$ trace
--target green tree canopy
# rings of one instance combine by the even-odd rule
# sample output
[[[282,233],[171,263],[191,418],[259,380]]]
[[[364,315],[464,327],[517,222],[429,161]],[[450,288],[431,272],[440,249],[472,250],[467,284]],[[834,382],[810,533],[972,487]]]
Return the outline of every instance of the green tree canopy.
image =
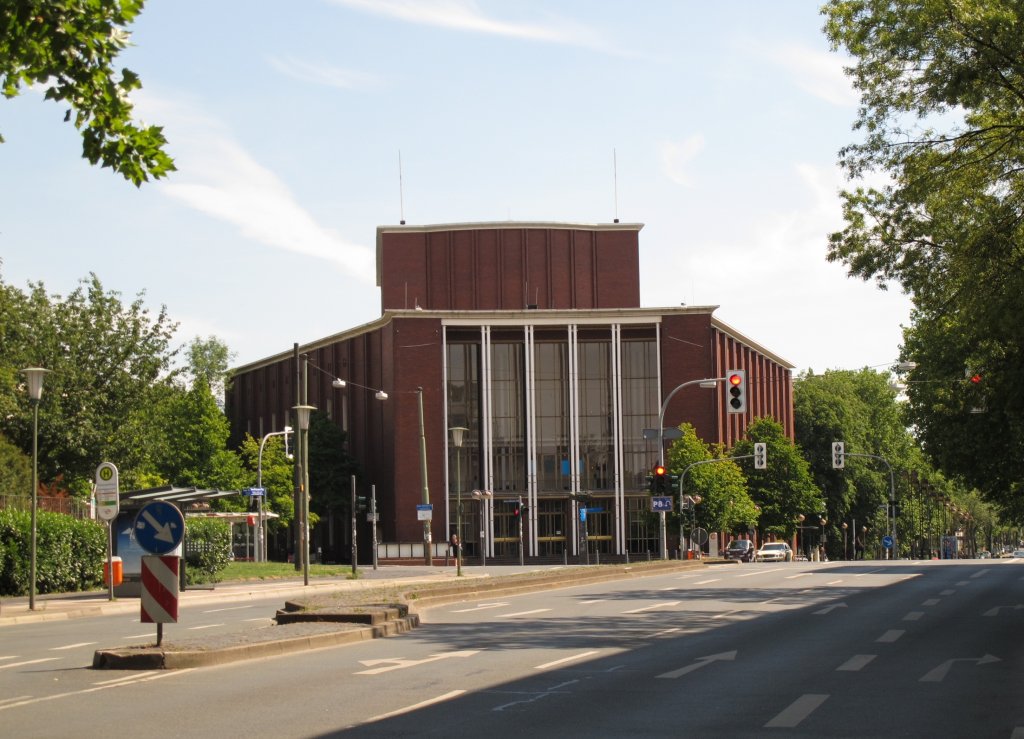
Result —
[[[165,151],[166,140],[160,127],[139,125],[133,121],[130,93],[142,87],[139,77],[127,67],[116,73],[114,66],[116,57],[129,43],[128,27],[142,10],[144,0],[5,0],[0,5],[0,85],[6,98],[17,97],[24,86],[39,85],[45,89],[44,97],[67,107],[65,118],[83,133],[83,156],[93,163],[112,168],[137,186],[151,178],[162,178],[175,169],[173,161]]]
[[[792,536],[796,529],[798,515],[824,511],[824,499],[814,482],[808,465],[798,448],[786,437],[783,427],[775,419],[765,417],[754,420],[747,428],[747,439],[741,440],[733,448],[730,456],[742,458],[753,454],[753,442],[764,442],[767,446],[767,468],[762,470],[754,469],[752,459],[736,460],[746,477],[750,496],[760,510],[760,525],[763,530],[788,537]]]
[[[964,477],[1005,510],[1020,510],[1020,480],[1024,478],[1024,390],[1018,380],[1024,373],[1024,205],[1024,42],[1024,6],[1014,0],[926,0],[910,3],[893,0],[832,0],[823,7],[826,34],[835,48],[846,50],[854,59],[848,71],[862,99],[855,128],[864,138],[842,150],[841,160],[851,178],[876,176],[888,182],[876,188],[860,186],[843,193],[846,228],[830,236],[829,259],[845,262],[852,275],[885,283],[896,280],[915,302],[911,325],[905,332],[904,357],[919,362],[908,390],[912,420],[930,457],[951,477]],[[982,372],[986,382],[976,390],[964,387],[964,372]],[[971,408],[988,409],[972,417]]]
[[[729,459],[715,456],[709,446],[697,437],[694,427],[685,423],[680,426],[683,436],[674,442],[668,451],[667,466],[671,473],[680,476],[684,495],[701,495],[701,501],[696,510],[696,517],[699,524],[714,531],[745,531],[756,526],[758,519],[757,509],[747,492],[746,481],[740,468]]]
[[[311,413],[309,434],[310,504],[311,510],[323,516],[332,511],[348,511],[351,503],[351,476],[359,473],[358,463],[346,452],[346,435],[322,410]]]

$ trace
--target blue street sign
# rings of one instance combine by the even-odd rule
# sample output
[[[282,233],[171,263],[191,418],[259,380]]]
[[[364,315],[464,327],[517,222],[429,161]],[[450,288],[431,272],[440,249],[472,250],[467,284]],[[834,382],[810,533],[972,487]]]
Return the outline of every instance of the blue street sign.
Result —
[[[887,535],[882,537],[882,541],[883,547],[887,549],[891,549],[894,545],[894,541],[892,536]]]
[[[156,555],[162,555],[170,553],[180,545],[183,539],[185,527],[183,515],[175,505],[165,501],[152,501],[144,506],[136,516],[134,527],[135,540],[146,552]]]
[[[651,510],[654,512],[664,511],[669,512],[673,510],[673,499],[669,496],[656,496],[651,498],[652,506]]]
[[[252,497],[262,497],[266,494],[266,489],[262,487],[252,487],[250,488],[245,488],[241,491],[244,495]]]

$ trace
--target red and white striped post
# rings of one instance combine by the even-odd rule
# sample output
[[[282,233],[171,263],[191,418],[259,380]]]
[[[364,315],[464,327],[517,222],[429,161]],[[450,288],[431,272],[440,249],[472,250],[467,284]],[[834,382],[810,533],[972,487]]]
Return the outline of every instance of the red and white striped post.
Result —
[[[141,601],[141,623],[157,623],[157,646],[162,645],[162,623],[176,623],[178,619],[179,577],[180,556],[167,556],[147,555],[142,557],[141,582],[142,586]]]

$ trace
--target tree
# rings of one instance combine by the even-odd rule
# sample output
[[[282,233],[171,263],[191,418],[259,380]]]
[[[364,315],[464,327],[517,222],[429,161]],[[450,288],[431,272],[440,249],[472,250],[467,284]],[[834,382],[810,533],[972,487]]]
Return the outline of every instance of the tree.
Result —
[[[47,452],[39,457],[41,481],[64,480],[64,485],[78,495],[86,495],[99,460],[116,460],[119,468],[152,470],[151,453],[160,444],[152,416],[172,387],[175,374],[170,365],[176,351],[169,346],[176,327],[163,308],[155,316],[143,305],[141,294],[131,304],[123,304],[118,292],[107,292],[94,274],[65,298],[47,293],[42,283],[31,284],[27,294],[0,282],[0,430],[23,451],[31,450],[31,414],[20,369],[30,365],[48,368],[40,409],[39,446]]]
[[[44,98],[68,106],[64,121],[72,121],[83,137],[83,156],[92,163],[111,168],[137,186],[153,177],[160,178],[175,170],[173,160],[165,151],[166,140],[160,127],[138,125],[132,119],[131,92],[142,87],[139,77],[126,67],[118,75],[114,69],[115,58],[130,43],[127,28],[142,10],[144,0],[7,0],[0,10],[0,85],[6,98],[13,98],[20,94],[23,86],[38,85],[45,87]]]
[[[264,506],[266,510],[276,513],[280,518],[269,521],[271,536],[285,535],[283,541],[287,541],[287,533],[295,517],[294,504],[294,462],[285,454],[285,444],[282,436],[271,436],[264,446],[262,461],[259,456],[260,440],[247,434],[238,452],[249,472],[248,483],[255,487],[259,471],[262,484],[266,491]]]
[[[747,531],[756,526],[758,519],[757,508],[747,493],[745,477],[739,467],[729,459],[715,456],[710,447],[697,437],[694,426],[684,423],[679,427],[684,435],[673,443],[668,452],[667,464],[672,473],[680,476],[684,495],[699,494],[702,499],[696,511],[696,517],[700,525],[715,531]]]
[[[23,496],[27,499],[31,493],[32,482],[31,461],[29,457],[0,434],[0,495]]]
[[[312,511],[323,516],[333,512],[349,511],[351,498],[351,477],[359,472],[358,464],[346,451],[346,435],[323,411],[316,411],[310,415],[309,446],[310,506]]]
[[[1019,298],[1024,288],[1024,147],[1024,6],[1010,0],[979,0],[900,2],[893,0],[833,0],[824,7],[825,31],[834,48],[844,48],[855,59],[848,71],[862,98],[855,127],[865,138],[841,150],[841,161],[852,178],[883,174],[889,183],[879,188],[858,187],[843,194],[846,228],[830,236],[829,259],[845,262],[852,275],[885,283],[895,280],[913,297],[912,325],[905,332],[904,357],[919,362],[908,391],[912,419],[930,456],[950,477],[963,477],[1008,511],[1020,511],[1020,479],[1024,479],[1024,461],[1017,452],[1024,441],[1024,390],[1018,380],[1024,371],[1024,307]],[[965,371],[984,373],[984,387],[974,392],[963,384]],[[988,413],[972,417],[971,408],[987,408]]]
[[[760,509],[760,524],[765,531],[790,538],[796,530],[798,515],[824,511],[824,501],[820,491],[814,484],[809,468],[799,449],[786,437],[783,427],[773,418],[758,418],[747,427],[747,439],[742,440],[733,447],[731,454],[733,458],[753,455],[753,442],[764,442],[767,446],[767,468],[762,470],[753,469],[753,459],[736,460],[747,479],[750,497]]]

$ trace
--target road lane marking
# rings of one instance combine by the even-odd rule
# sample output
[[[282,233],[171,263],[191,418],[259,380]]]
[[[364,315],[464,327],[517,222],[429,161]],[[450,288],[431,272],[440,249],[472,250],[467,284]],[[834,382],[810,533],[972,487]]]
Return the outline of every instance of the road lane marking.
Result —
[[[20,696],[14,696],[4,699],[0,699],[0,710],[5,704],[23,701],[32,697],[31,695],[24,695]]]
[[[249,609],[253,607],[252,605],[242,605],[244,606],[224,607],[226,608],[213,609],[202,611],[202,613],[207,614],[228,611]]]
[[[841,602],[836,604],[832,604],[812,613],[815,615],[825,615],[830,613],[834,610],[838,608],[848,608],[847,604],[845,602]]]
[[[171,677],[187,675],[194,668],[187,668],[178,670],[162,671],[158,674],[143,673],[144,676],[134,675],[127,679],[123,678],[105,683],[94,684],[94,687],[73,691],[42,696],[36,698],[27,697],[23,700],[14,700],[0,706],[0,711],[49,701],[63,698],[87,694],[116,687],[123,684],[144,682]]]
[[[925,612],[919,611],[911,611],[904,616],[902,620],[905,621],[915,621],[920,620],[923,616]]]
[[[963,658],[951,659],[934,668],[918,680],[921,682],[941,682],[949,672],[955,662],[972,662],[979,666],[1001,661],[1000,658],[987,654],[980,658]]]
[[[189,628],[189,630],[200,630],[219,627],[224,626],[223,622],[218,624],[211,624],[194,626]]]
[[[922,606],[928,606],[926,607],[934,606],[940,603],[941,599],[935,598],[925,600],[922,604]]]
[[[6,669],[25,666],[59,660],[59,658],[40,658],[31,660],[0,665],[0,669]]]
[[[738,575],[736,577],[748,577],[758,575],[766,574],[772,572],[779,571],[785,568],[771,568],[769,569],[760,569],[750,572]]]
[[[582,606],[583,605],[590,605],[605,602],[606,599],[601,598],[603,599],[594,599],[585,601],[581,601]]]
[[[622,612],[625,614],[633,614],[640,613],[664,607],[671,607],[679,604],[681,601],[668,601]]]
[[[838,667],[836,671],[848,671],[852,672],[859,671],[872,661],[878,655],[855,655]]]
[[[508,602],[503,602],[499,603],[482,603],[472,607],[450,611],[453,613],[463,613],[476,611],[500,607],[507,606]]]
[[[941,596],[949,596],[955,594],[956,591],[953,589],[947,589],[942,591],[938,594]]]
[[[1013,606],[997,606],[985,612],[983,616],[989,617],[998,615],[999,611],[1004,608],[1008,609],[1019,610],[1024,609],[1024,604],[1017,604]]]
[[[741,609],[735,609],[730,611],[717,614],[712,617],[714,619],[727,618],[730,616],[741,612]]]
[[[445,653],[433,654],[426,658],[417,660],[398,658],[386,658],[366,660],[361,660],[360,664],[372,668],[354,673],[358,675],[374,675],[395,670],[418,666],[424,664],[454,657],[465,658],[478,654],[481,650],[464,650]],[[374,665],[385,665],[381,667],[374,667]]]
[[[157,674],[157,671],[146,671],[146,672],[130,674],[102,681],[98,681],[93,683],[94,686],[109,686],[121,683],[126,683],[135,681],[148,676]]]
[[[550,611],[550,608],[542,608],[540,609],[536,609],[506,614],[500,614],[494,617],[496,618],[509,618],[540,613]]]
[[[674,627],[652,633],[650,637],[657,637],[666,635],[682,631],[682,628],[678,627]]]
[[[813,573],[807,572],[799,573],[792,575],[786,576],[785,579],[795,579],[813,575]]]
[[[91,646],[97,644],[97,642],[81,642],[63,646],[50,648],[50,651],[58,651],[74,649],[87,646]]]
[[[958,581],[955,586],[961,587],[966,586],[970,584],[970,582],[966,580],[961,580],[963,581]]]
[[[366,719],[364,723],[374,722],[383,720],[408,713],[416,710],[443,702],[459,696],[468,691],[459,689],[451,691],[440,696],[430,699],[402,708]]]
[[[534,669],[539,670],[543,670],[569,662],[587,658],[593,655],[599,654],[600,650],[591,650],[540,665],[535,666]]]
[[[764,728],[794,728],[798,725],[830,697],[826,694],[804,694],[766,724]]]
[[[710,579],[699,581],[695,584],[697,585],[701,585],[708,584],[720,581],[721,578],[713,578],[715,579]]]
[[[879,637],[875,642],[890,643],[897,641],[905,632],[905,630],[888,630]]]
[[[698,658],[691,664],[678,669],[655,676],[658,678],[674,679],[704,667],[714,662],[721,661],[734,661],[737,654],[736,650]]]
[[[560,692],[565,688],[579,682],[579,680],[572,679],[551,687],[539,692],[519,692],[513,694],[525,695],[529,697],[512,701],[495,707],[491,710],[495,712],[503,711],[510,708],[524,704],[532,703]]]
[[[829,585],[836,585],[842,583],[843,581],[842,579],[838,579],[836,580],[830,581],[825,584]]]
[[[154,634],[152,631],[147,633],[138,635],[130,635],[122,638],[129,639],[144,639],[153,638]]]
[[[983,576],[989,572],[989,570],[988,569],[984,569],[971,575],[971,579],[974,579]]]

